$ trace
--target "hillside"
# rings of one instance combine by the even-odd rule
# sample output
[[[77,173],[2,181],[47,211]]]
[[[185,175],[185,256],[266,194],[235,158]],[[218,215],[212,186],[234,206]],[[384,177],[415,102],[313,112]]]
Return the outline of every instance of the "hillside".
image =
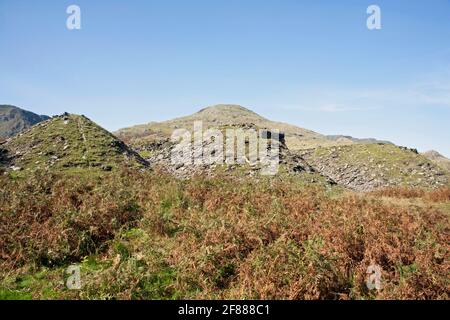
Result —
[[[9,167],[14,171],[45,169],[65,170],[75,168],[96,168],[108,171],[123,165],[142,167],[147,165],[146,161],[110,133],[97,125],[86,117],[72,114],[64,114],[40,123],[10,139],[3,144],[3,148],[6,152],[5,156]]]
[[[392,142],[383,140],[379,140],[374,138],[356,138],[351,136],[345,135],[327,135],[326,137],[331,140],[341,142],[347,142],[348,144],[355,143],[371,144],[374,143],[393,144]]]
[[[49,119],[49,116],[38,115],[32,112],[24,110],[14,106],[8,105],[0,105],[0,138],[5,138],[13,136],[22,131],[30,127],[39,122]]]
[[[388,144],[355,144],[349,146],[327,147],[320,147],[315,149],[299,151],[299,154],[314,168],[322,174],[329,177],[337,183],[358,191],[368,191],[385,187],[403,186],[431,188],[441,187],[450,183],[449,174],[424,156],[419,154],[415,150]]]
[[[254,163],[195,166],[171,163],[172,142],[168,140],[172,129],[191,125],[195,119],[206,119],[205,127],[214,125],[221,129],[251,129],[274,128],[274,123],[238,106],[220,106],[206,109],[190,117],[124,130],[119,135],[131,141],[146,160],[113,135],[83,116],[66,113],[42,122],[7,140],[0,140],[0,164],[5,172],[0,177],[0,299],[97,299],[104,300],[127,299],[322,299],[448,299],[448,270],[445,258],[448,251],[448,218],[450,211],[449,174],[415,150],[384,143],[329,145],[323,135],[281,123],[279,128],[295,139],[314,147],[298,150],[290,150],[284,135],[280,136],[280,169],[278,175],[256,175],[262,168]],[[375,264],[382,270],[383,289],[367,290],[367,269]],[[79,290],[67,290],[68,266],[80,267],[82,281]],[[258,139],[273,139],[270,130],[262,130]],[[161,167],[166,170],[142,170],[151,167]],[[210,140],[201,145],[208,148]]]
[[[433,150],[429,150],[431,151],[424,152],[423,155],[430,160],[442,168],[450,172],[450,159],[447,158],[438,152]]]
[[[101,300],[132,299],[257,299],[414,299],[448,299],[448,219],[450,211],[450,188],[428,192],[414,189],[395,190],[373,194],[342,192],[332,189],[300,185],[295,179],[232,179],[228,177],[198,177],[185,181],[153,171],[133,171],[104,173],[101,179],[91,175],[78,176],[62,174],[31,175],[22,180],[0,175],[0,299],[97,299]],[[383,290],[368,290],[366,286],[367,268],[376,263],[382,270]],[[81,290],[68,290],[65,285],[67,268],[72,265],[81,267]]]
[[[198,167],[182,165],[174,166],[169,159],[173,145],[170,141],[170,136],[175,129],[186,128],[192,131],[194,121],[202,121],[204,130],[210,127],[221,129],[235,127],[244,127],[258,129],[277,129],[284,133],[283,143],[285,147],[280,154],[282,172],[296,173],[295,168],[301,168],[297,171],[315,172],[326,180],[357,191],[369,191],[382,188],[396,186],[406,186],[430,188],[436,188],[448,184],[450,180],[450,174],[444,170],[446,162],[442,160],[438,165],[424,156],[417,154],[416,150],[397,146],[387,141],[380,141],[372,138],[366,139],[359,139],[348,136],[325,136],[318,133],[291,125],[272,121],[262,117],[254,112],[238,105],[217,105],[203,109],[192,115],[158,123],[152,123],[119,130],[115,135],[126,141],[151,163],[159,165],[178,176],[188,176],[194,173],[211,173],[210,165]],[[253,174],[254,168],[250,168],[246,173]],[[226,171],[234,167],[226,166]]]
[[[191,154],[184,154],[178,155],[174,152],[176,144],[170,141],[166,141],[141,148],[139,153],[153,166],[158,167],[179,177],[185,178],[195,175],[213,175],[220,171],[224,171],[236,176],[236,170],[243,176],[254,176],[266,173],[270,168],[270,164],[258,161],[254,163],[249,162],[248,144],[246,146],[244,163],[239,164],[235,144],[233,153],[227,153],[226,147],[223,147],[223,161],[216,164],[206,164],[204,163],[196,164],[190,156],[193,154],[208,154],[208,150],[212,147],[212,141],[208,140],[203,142],[201,146],[194,146]],[[284,135],[280,135],[280,140],[276,142],[264,135],[256,136],[258,145],[262,139],[266,139],[267,146],[266,155],[278,157],[272,164],[276,164],[278,168],[276,172],[291,175],[303,175],[304,181],[317,181],[326,182],[328,179],[316,173],[314,169],[303,159],[299,156],[293,153],[287,148]],[[226,135],[224,128],[231,129],[255,130],[255,134],[259,130],[255,125],[241,124],[238,125],[230,124],[224,127],[220,127],[224,136]],[[278,146],[278,153],[276,154],[270,151],[275,142]],[[229,161],[232,155],[232,163],[228,163],[225,159],[226,154]],[[271,131],[265,130],[266,135],[271,136]]]
[[[238,105],[219,104],[205,108],[191,115],[157,123],[157,122],[122,129],[115,132],[118,137],[134,147],[140,146],[169,138],[175,128],[186,128],[192,131],[193,121],[202,121],[204,128],[225,126],[232,125],[254,125],[260,128],[277,129],[285,133],[286,143],[289,149],[293,150],[309,148],[319,146],[325,146],[341,144],[329,139],[325,136],[310,130],[304,129],[293,125],[269,120],[248,109]]]

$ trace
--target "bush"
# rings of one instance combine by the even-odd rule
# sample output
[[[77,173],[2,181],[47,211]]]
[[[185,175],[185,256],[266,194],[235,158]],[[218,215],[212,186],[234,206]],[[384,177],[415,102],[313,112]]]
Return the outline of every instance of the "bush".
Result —
[[[126,188],[125,182],[121,177],[107,176],[101,179],[93,177],[83,177],[41,174],[36,174],[25,180],[2,181],[3,185],[0,195],[0,247],[3,262],[13,267],[17,267],[26,263],[35,263],[39,265],[52,265],[76,261],[84,256],[104,249],[104,244],[115,236],[119,230],[132,226],[141,217],[142,213],[140,208],[136,201],[136,196]]]
[[[0,244],[2,276],[20,275],[25,271],[19,266],[50,266],[52,271],[71,262],[82,262],[84,256],[96,253],[96,268],[86,268],[83,289],[77,294],[58,289],[58,297],[114,299],[229,299],[448,299],[448,219],[447,207],[440,202],[450,201],[448,188],[431,191],[412,189],[390,189],[367,194],[335,192],[326,188],[302,184],[294,179],[272,178],[254,180],[225,177],[205,178],[197,177],[185,182],[157,172],[145,173],[118,171],[101,175],[32,175],[25,179],[0,177]],[[367,268],[375,263],[381,267],[383,290],[369,292],[365,284]],[[4,292],[24,293],[14,283],[3,278]],[[414,201],[384,201],[386,196]],[[50,272],[49,283],[56,283],[61,280]],[[42,297],[38,290],[33,289],[33,298]]]

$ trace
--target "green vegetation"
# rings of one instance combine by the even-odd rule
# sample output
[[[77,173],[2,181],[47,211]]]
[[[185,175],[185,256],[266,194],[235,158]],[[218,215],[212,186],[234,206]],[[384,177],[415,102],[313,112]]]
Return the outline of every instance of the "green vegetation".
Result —
[[[202,110],[194,115],[157,124],[122,130],[119,135],[142,148],[140,156],[111,134],[83,116],[65,114],[41,123],[0,145],[0,163],[3,167],[0,179],[0,299],[390,299],[449,299],[448,270],[450,195],[448,175],[424,156],[394,145],[376,144],[337,145],[323,136],[297,127],[271,122],[240,106],[221,105]],[[293,153],[283,145],[278,175],[266,177],[258,174],[258,167],[246,164],[239,166],[218,165],[209,167],[180,179],[158,170],[156,159],[152,159],[153,171],[142,157],[170,160],[167,138],[173,129],[191,125],[196,120],[204,120],[204,127],[215,126],[223,130],[230,127],[278,128],[286,133],[287,144],[315,148]],[[381,266],[383,289],[370,292],[366,286],[367,268],[374,264]],[[82,289],[70,291],[66,286],[68,266],[80,266]],[[372,191],[358,194],[349,189]]]
[[[158,172],[140,172],[125,168],[96,175],[77,176],[63,171],[50,174],[35,172],[19,179],[2,175],[0,195],[0,299],[321,299],[448,299],[448,277],[445,258],[448,253],[448,222],[450,211],[450,189],[444,188],[434,191],[419,189],[388,189],[369,194],[354,193],[326,185],[306,183],[303,176],[281,176],[253,180],[221,175],[180,180]],[[383,290],[368,292],[365,283],[367,267],[374,263],[380,265],[383,271]],[[68,290],[65,286],[67,267],[73,264],[81,266],[82,290]]]
[[[109,171],[124,165],[139,167],[145,166],[145,161],[138,155],[132,151],[122,142],[90,120],[82,116],[68,114],[53,118],[49,121],[39,124],[8,142],[4,146],[15,167],[17,167],[22,171],[29,171],[45,169],[76,171],[80,168],[89,168],[93,171]]]
[[[304,154],[305,160],[322,173],[332,178],[337,182],[357,190],[371,190],[382,187],[391,186],[407,186],[432,188],[450,184],[449,174],[424,156],[412,150],[400,147],[390,144],[352,144],[354,145],[329,147],[319,147],[313,150],[306,151]]]

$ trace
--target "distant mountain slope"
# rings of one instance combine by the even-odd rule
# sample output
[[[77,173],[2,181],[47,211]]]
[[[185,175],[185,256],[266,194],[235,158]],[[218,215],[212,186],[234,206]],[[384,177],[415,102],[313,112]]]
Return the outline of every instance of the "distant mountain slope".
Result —
[[[277,129],[285,133],[287,146],[292,150],[310,148],[320,145],[324,146],[340,144],[316,132],[288,124],[269,120],[248,109],[238,105],[221,104],[205,108],[194,114],[158,123],[154,122],[147,124],[121,129],[115,133],[118,137],[136,147],[140,145],[166,139],[171,135],[174,129],[181,128],[186,128],[193,131],[193,121],[203,121],[204,128],[213,127],[217,128],[229,125],[254,125],[260,128],[273,129]]]
[[[24,110],[14,106],[8,105],[0,105],[0,136],[5,138],[13,136],[22,131],[32,126],[37,123],[49,119],[49,117],[42,115],[38,115],[32,112]]]
[[[348,142],[353,143],[351,142],[358,143],[364,143],[368,144],[372,143],[376,143],[393,144],[392,142],[383,140],[379,140],[374,138],[356,138],[351,136],[343,135],[327,135],[326,137],[331,140],[341,142]]]
[[[447,158],[442,155],[438,152],[433,150],[431,150],[424,153],[422,154],[430,160],[444,169],[450,172],[450,159]]]
[[[22,170],[45,169],[96,168],[108,171],[123,165],[135,167],[143,167],[147,165],[146,161],[110,133],[84,116],[65,114],[40,123],[8,140],[3,146],[7,153],[7,161],[12,170]]]

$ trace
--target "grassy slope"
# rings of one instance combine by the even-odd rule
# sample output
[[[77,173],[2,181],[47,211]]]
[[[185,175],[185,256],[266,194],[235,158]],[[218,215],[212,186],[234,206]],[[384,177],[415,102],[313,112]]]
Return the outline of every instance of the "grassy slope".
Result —
[[[359,174],[363,174],[366,181],[371,182],[376,180],[385,181],[383,185],[409,185],[419,187],[429,187],[438,186],[438,182],[449,183],[449,174],[436,165],[424,156],[411,151],[402,149],[394,145],[386,144],[355,144],[350,146],[328,147],[320,147],[306,154],[306,160],[321,171],[327,171],[331,172],[331,178],[335,178],[340,174],[346,175],[351,178]],[[342,169],[342,173],[337,171]]]
[[[69,115],[51,119],[37,125],[9,141],[3,147],[7,149],[14,165],[29,171],[49,168],[71,170],[78,168],[95,167],[107,167],[116,168],[125,164],[136,166],[145,163],[140,157],[132,152],[120,141],[111,134],[85,117],[77,115]]]
[[[448,252],[448,221],[450,210],[450,192],[447,188],[439,192],[392,190],[386,193],[364,195],[300,183],[294,177],[253,180],[224,177],[203,178],[181,181],[156,173],[138,173],[126,171],[105,173],[101,176],[31,175],[25,179],[1,177],[0,204],[0,251],[2,255],[0,277],[0,298],[145,299],[207,298],[344,299],[401,298],[405,299],[448,298],[448,262],[444,259]],[[82,271],[82,291],[72,291],[64,288],[64,269],[71,263],[80,264]],[[369,293],[365,287],[366,268],[373,263],[379,264],[383,270],[383,290]]]

